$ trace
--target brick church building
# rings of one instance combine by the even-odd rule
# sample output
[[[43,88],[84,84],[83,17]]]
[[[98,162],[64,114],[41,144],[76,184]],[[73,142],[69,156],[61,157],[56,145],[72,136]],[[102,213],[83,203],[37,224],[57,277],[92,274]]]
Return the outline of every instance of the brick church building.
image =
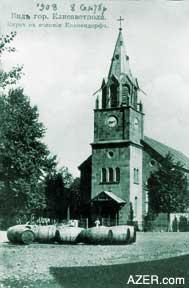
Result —
[[[129,58],[126,53],[122,31],[120,27],[109,71],[108,77],[103,79],[101,89],[101,97],[97,96],[94,112],[94,139],[92,145],[92,154],[79,167],[81,175],[81,200],[83,216],[90,217],[92,223],[96,218],[103,219],[108,219],[113,223],[126,224],[130,214],[132,206],[134,220],[140,224],[148,211],[148,193],[146,190],[146,184],[151,172],[157,169],[160,161],[164,157],[170,152],[176,162],[182,162],[185,173],[189,173],[189,159],[184,154],[161,143],[144,135],[144,115],[142,103],[138,101],[138,97],[139,85],[137,79],[132,75],[129,64]]]

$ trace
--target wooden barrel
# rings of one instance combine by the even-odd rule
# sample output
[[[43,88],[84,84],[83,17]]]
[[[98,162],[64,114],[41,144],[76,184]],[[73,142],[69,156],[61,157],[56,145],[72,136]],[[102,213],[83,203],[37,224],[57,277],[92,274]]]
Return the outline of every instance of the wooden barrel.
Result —
[[[80,238],[81,242],[92,244],[111,244],[112,238],[112,232],[110,228],[108,227],[102,226],[98,226],[100,227],[95,227],[83,230],[80,234]]]
[[[26,225],[26,227],[30,228],[34,233],[35,235],[35,240],[33,241],[37,241],[39,226],[37,225],[32,225],[34,224],[30,225]]]
[[[112,244],[126,244],[130,243],[130,231],[129,227],[125,226],[127,225],[122,225],[120,226],[114,226],[110,227],[112,232]]]
[[[130,243],[132,243],[136,242],[136,227],[133,225],[126,225],[126,228],[127,226],[130,230]]]
[[[52,225],[48,225],[46,226],[38,226],[38,231],[36,233],[36,241],[42,243],[51,243],[55,242],[56,228],[56,226]]]
[[[70,244],[71,243],[78,243],[80,239],[79,234],[80,236],[81,231],[85,230],[84,229],[79,227],[60,227],[56,232],[56,239],[58,243]]]
[[[34,241],[35,237],[35,235],[33,231],[32,231],[30,227],[27,227],[27,225],[17,225],[10,227],[7,231],[7,237],[10,242],[15,243],[30,244]]]

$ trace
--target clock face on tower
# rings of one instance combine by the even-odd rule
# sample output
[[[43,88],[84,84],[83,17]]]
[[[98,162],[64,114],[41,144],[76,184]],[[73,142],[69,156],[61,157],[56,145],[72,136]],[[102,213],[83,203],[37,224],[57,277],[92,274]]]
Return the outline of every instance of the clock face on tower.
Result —
[[[125,74],[121,74],[120,77],[120,81],[123,85],[125,83],[127,78]]]
[[[106,120],[106,125],[111,128],[111,127],[115,127],[117,125],[118,121],[116,117],[114,116],[109,116]]]
[[[139,126],[139,122],[137,118],[135,118],[134,121],[134,128],[137,129],[138,129]]]

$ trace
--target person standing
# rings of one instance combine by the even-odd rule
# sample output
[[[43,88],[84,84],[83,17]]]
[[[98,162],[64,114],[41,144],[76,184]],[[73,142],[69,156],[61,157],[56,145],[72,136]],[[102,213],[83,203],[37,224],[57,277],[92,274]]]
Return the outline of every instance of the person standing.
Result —
[[[100,221],[98,217],[95,222],[96,227],[99,227],[100,225]]]

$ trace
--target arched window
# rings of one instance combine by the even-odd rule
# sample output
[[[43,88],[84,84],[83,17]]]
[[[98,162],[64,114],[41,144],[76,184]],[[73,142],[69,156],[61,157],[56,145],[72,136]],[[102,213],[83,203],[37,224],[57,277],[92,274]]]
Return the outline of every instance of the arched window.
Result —
[[[128,86],[129,85],[124,84],[123,86],[122,84],[122,104],[129,105],[128,101],[130,92],[130,90]]]
[[[120,168],[116,167],[118,168],[102,168],[101,171],[101,183],[113,183],[117,182],[118,184],[120,181]]]
[[[107,182],[107,173],[106,168],[102,168],[101,171],[101,182],[103,183]]]
[[[120,182],[120,168],[117,167],[115,170],[115,180],[116,182]]]
[[[109,182],[114,182],[114,173],[113,168],[109,168]]]
[[[111,107],[117,107],[118,101],[117,93],[118,95],[117,90],[117,85],[113,84],[110,86],[110,95],[111,103]]]

